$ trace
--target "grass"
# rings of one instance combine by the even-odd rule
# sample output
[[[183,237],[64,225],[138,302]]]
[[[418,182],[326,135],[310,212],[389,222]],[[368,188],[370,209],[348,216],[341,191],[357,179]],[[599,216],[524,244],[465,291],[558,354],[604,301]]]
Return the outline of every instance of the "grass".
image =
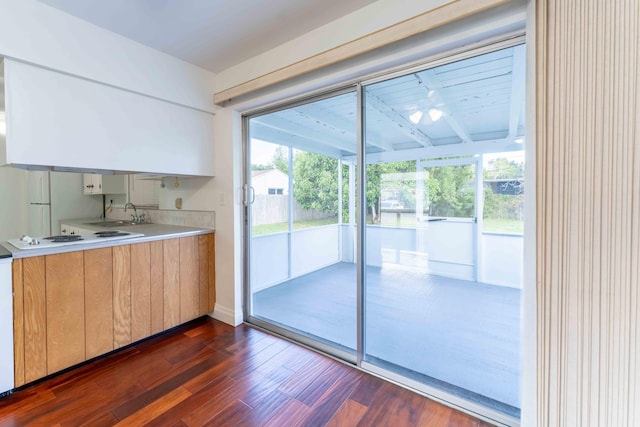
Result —
[[[256,236],[268,234],[286,232],[288,229],[288,225],[287,221],[282,223],[278,223],[258,225],[252,227],[252,236]],[[332,217],[330,218],[317,219],[313,220],[297,221],[293,223],[293,229],[296,230],[326,225],[335,224],[337,223],[337,217]]]
[[[485,218],[483,221],[483,232],[510,233],[518,233],[522,234],[524,229],[522,220],[501,219],[491,218]]]
[[[523,221],[506,219],[485,218],[483,221],[483,232],[506,233],[523,233]],[[252,227],[252,236],[256,236],[284,232],[288,231],[288,223],[284,222],[283,223],[265,224]],[[296,230],[338,223],[336,217],[320,219],[300,221],[294,222],[293,229]],[[401,216],[400,224],[396,222],[396,217],[391,218],[382,217],[382,225],[391,226],[415,227],[415,215],[411,215]]]

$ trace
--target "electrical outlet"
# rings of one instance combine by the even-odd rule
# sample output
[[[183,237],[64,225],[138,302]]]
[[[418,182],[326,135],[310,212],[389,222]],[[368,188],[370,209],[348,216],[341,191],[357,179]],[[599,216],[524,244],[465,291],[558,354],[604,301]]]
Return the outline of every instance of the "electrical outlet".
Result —
[[[219,193],[219,204],[220,206],[224,206],[225,204],[225,196],[223,192]]]

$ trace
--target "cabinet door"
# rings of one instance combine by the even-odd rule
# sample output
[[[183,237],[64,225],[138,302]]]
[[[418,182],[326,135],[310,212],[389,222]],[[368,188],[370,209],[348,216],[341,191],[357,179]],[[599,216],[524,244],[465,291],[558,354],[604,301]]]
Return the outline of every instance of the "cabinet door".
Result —
[[[197,236],[179,238],[180,262],[180,324],[199,317],[199,283],[198,260],[198,240]]]
[[[141,205],[145,206],[152,205],[159,206],[159,197],[160,181],[156,180],[142,179],[137,175],[131,174],[133,175],[129,175],[129,201],[137,205]]]
[[[114,300],[114,348],[119,348],[132,342],[131,331],[131,260],[129,244],[122,246],[115,246],[112,248],[113,252],[113,282],[114,290],[113,294]]]
[[[25,384],[47,375],[47,315],[45,280],[45,257],[40,257],[23,258],[24,327],[24,371]]]
[[[100,194],[127,194],[127,175],[98,175],[100,182]]]
[[[180,252],[179,239],[163,240],[163,277],[164,299],[164,328],[167,329],[176,326],[180,323],[180,267],[179,262]]]
[[[14,259],[12,263],[13,304],[14,352],[14,385],[16,388],[25,384],[25,352],[24,309],[23,265],[21,259]]]
[[[85,195],[89,195],[97,193],[97,187],[96,183],[98,175],[94,174],[84,174],[83,177],[83,183],[84,193]]]
[[[151,264],[150,243],[130,244],[131,259],[131,335],[134,342],[147,337],[151,335]]]
[[[151,333],[155,334],[164,330],[164,290],[163,275],[164,271],[163,262],[163,241],[154,241],[150,243],[150,271],[151,315]]]
[[[85,309],[86,358],[89,359],[101,355],[114,349],[113,295],[112,264],[112,247],[84,251],[85,279]]]
[[[45,259],[46,285],[46,299],[47,373],[51,374],[81,362],[85,361],[85,349],[84,272],[83,251],[78,251],[61,254],[47,255]]]
[[[204,315],[213,311],[215,304],[215,273],[214,250],[214,234],[198,235],[198,257],[199,279],[199,287],[200,301],[199,314]]]

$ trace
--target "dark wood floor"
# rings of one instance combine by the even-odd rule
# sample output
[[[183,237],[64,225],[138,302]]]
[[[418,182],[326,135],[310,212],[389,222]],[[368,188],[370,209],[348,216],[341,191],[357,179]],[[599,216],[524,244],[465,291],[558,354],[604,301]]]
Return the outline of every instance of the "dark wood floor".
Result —
[[[416,394],[284,340],[243,325],[235,328],[209,318],[202,318],[162,336],[154,338],[26,388],[0,400],[0,426],[46,425],[73,426],[149,425],[160,426],[382,426],[485,426],[489,425]]]

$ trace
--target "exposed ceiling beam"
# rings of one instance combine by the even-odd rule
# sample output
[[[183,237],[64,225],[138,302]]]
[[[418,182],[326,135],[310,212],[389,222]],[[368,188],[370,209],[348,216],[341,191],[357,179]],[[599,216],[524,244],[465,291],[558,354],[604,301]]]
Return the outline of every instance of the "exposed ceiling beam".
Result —
[[[352,137],[355,145],[356,140],[357,142],[355,116],[353,123],[342,116],[324,108],[320,109],[316,106],[312,104],[306,104],[295,107],[295,110],[304,114],[308,120],[317,121],[324,124],[331,123],[332,127],[343,130],[344,134]],[[379,134],[371,129],[367,129],[366,143],[383,149],[389,151],[393,151],[393,146],[387,143],[385,144]],[[354,114],[355,112],[355,101],[354,103]]]
[[[316,131],[310,127],[302,125],[300,123],[285,119],[276,115],[270,115],[252,119],[252,123],[251,136],[254,137],[253,126],[257,124],[279,131],[284,139],[288,139],[284,136],[288,134],[291,141],[295,141],[295,139],[302,139],[346,151],[351,152],[356,152],[356,138],[345,137],[341,130],[328,123],[323,123],[323,132]]]
[[[293,139],[291,134],[283,132],[277,129],[265,126],[260,123],[252,123],[251,138],[287,147],[290,146],[294,148],[306,151],[325,155],[336,158],[342,157],[345,153],[343,150],[323,144],[320,144],[316,141],[300,137]]]
[[[345,135],[350,137],[355,142],[357,139],[356,132],[357,128],[355,116],[356,104],[354,96],[354,98],[352,111],[354,116],[352,121],[347,119],[341,114],[339,114],[334,111],[324,107],[320,108],[316,103],[305,104],[294,107],[294,110],[304,115],[307,120],[328,124],[332,127],[340,130]]]
[[[420,130],[407,118],[385,102],[376,95],[372,93],[368,92],[365,99],[366,104],[370,106],[377,111],[395,127],[402,133],[408,137],[424,146],[431,146],[433,145],[430,138]],[[388,146],[383,148],[390,150],[392,150],[392,148],[388,143]]]
[[[443,111],[443,117],[451,128],[460,138],[462,143],[468,143],[473,141],[470,134],[457,118],[460,117],[460,113],[453,104],[446,103],[442,100],[452,98],[446,89],[444,89],[435,72],[432,68],[423,72],[413,75],[419,80],[427,85],[420,85],[426,90],[428,94],[431,92],[430,96],[437,108]]]
[[[471,144],[453,144],[449,145],[417,148],[384,153],[373,153],[365,155],[367,164],[376,163],[384,163],[411,160],[420,159],[430,159],[448,157],[471,156],[481,154],[521,151],[523,150],[523,144],[513,143],[510,139],[504,139],[495,141],[475,142]],[[353,156],[346,156],[345,160],[351,159]]]

